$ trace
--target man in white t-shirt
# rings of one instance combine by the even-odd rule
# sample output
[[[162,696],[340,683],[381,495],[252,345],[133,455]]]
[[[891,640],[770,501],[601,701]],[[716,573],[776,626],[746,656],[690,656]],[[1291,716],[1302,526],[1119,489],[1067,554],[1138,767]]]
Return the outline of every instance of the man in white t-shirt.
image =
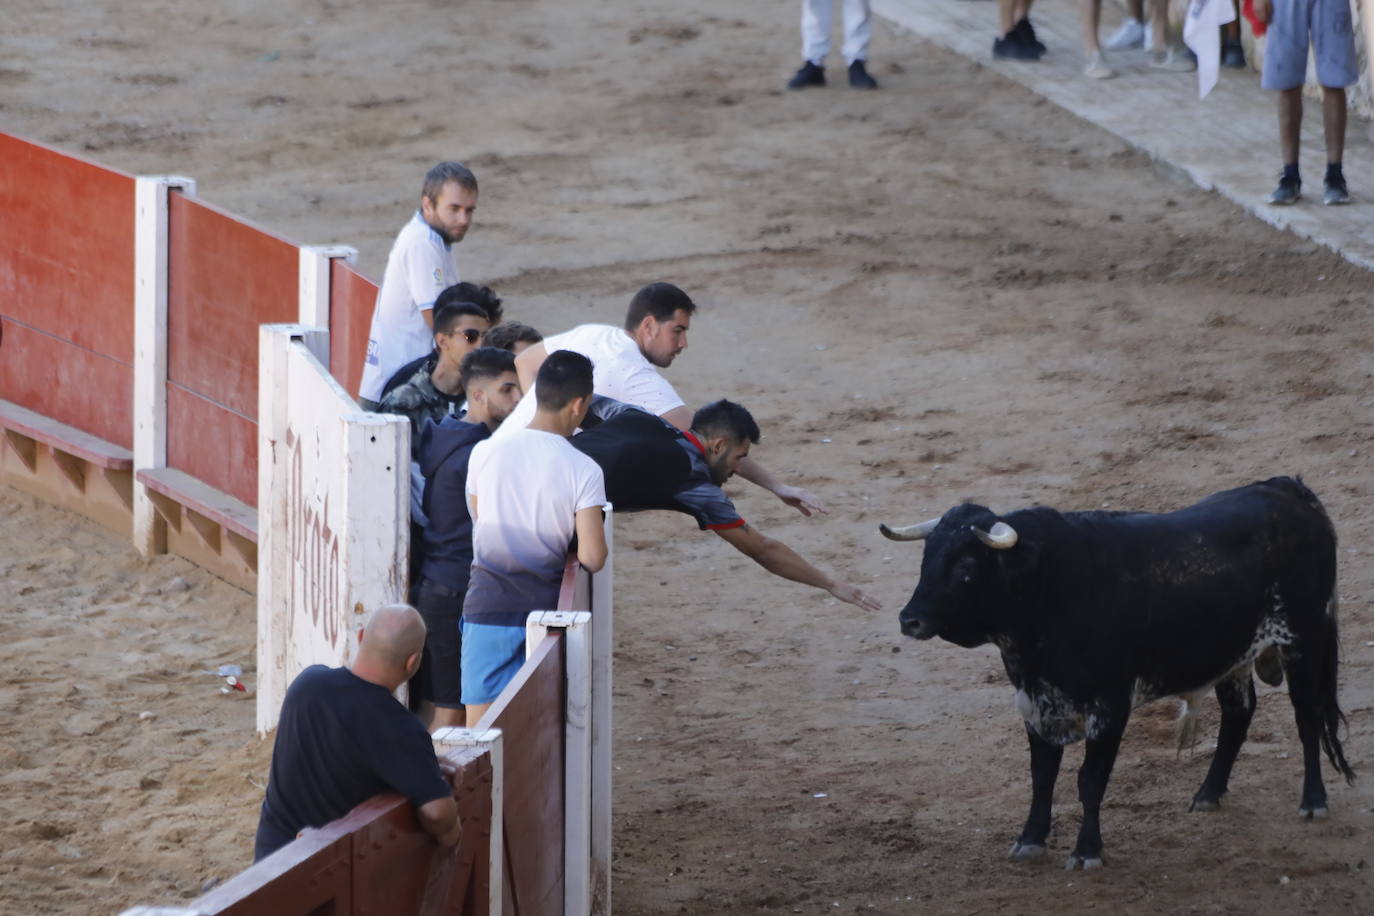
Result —
[[[462,613],[461,696],[469,726],[475,727],[502,689],[514,678],[524,659],[525,619],[531,611],[556,609],[569,546],[576,534],[578,562],[592,573],[601,569],[607,556],[602,514],[606,502],[603,475],[597,463],[567,442],[584,418],[593,394],[593,365],[584,355],[559,350],[548,357],[538,371],[537,412],[527,427],[477,443],[470,455],[466,488],[471,509],[473,561]]]
[[[459,162],[440,162],[426,174],[419,209],[399,233],[390,253],[371,322],[366,357],[359,392],[359,401],[365,409],[375,410],[388,380],[401,366],[430,352],[432,345],[432,310],[439,293],[460,281],[453,245],[461,242],[471,225],[478,198],[478,183],[473,173]]]
[[[496,435],[506,435],[529,424],[535,410],[530,387],[541,364],[548,354],[560,350],[570,350],[587,356],[594,363],[595,393],[642,408],[682,430],[690,429],[693,413],[657,369],[669,367],[677,355],[687,348],[687,335],[696,306],[682,289],[664,281],[646,285],[631,300],[623,328],[597,324],[582,325],[533,345],[517,356],[517,371],[526,395]],[[769,491],[805,515],[828,511],[810,491],[782,483],[752,457],[743,459],[737,474]]]

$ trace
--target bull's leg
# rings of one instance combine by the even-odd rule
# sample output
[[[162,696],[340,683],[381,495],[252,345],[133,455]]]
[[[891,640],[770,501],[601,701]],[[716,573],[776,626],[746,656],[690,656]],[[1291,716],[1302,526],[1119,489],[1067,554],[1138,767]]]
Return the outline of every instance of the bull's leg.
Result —
[[[1315,674],[1305,653],[1296,657],[1289,656],[1288,675],[1290,700],[1293,706],[1303,751],[1304,776],[1299,815],[1305,819],[1320,819],[1327,816],[1327,796],[1320,770],[1321,709]]]
[[[1219,809],[1221,797],[1228,791],[1229,777],[1238,754],[1246,738],[1256,704],[1254,683],[1249,673],[1249,666],[1244,666],[1239,672],[1217,683],[1215,688],[1221,711],[1221,722],[1217,747],[1204,781],[1192,800],[1189,811],[1212,811]]]
[[[1100,807],[1118,751],[1129,713],[1119,712],[1110,716],[1095,737],[1089,738],[1086,744],[1085,758],[1078,775],[1079,796],[1083,807],[1083,818],[1075,847],[1066,865],[1068,869],[1100,867],[1103,863],[1103,846],[1100,831]]]
[[[1013,858],[1027,858],[1043,855],[1046,850],[1046,843],[1051,827],[1053,792],[1060,766],[1063,752],[1062,746],[1045,741],[1027,724],[1026,728],[1031,754],[1032,798],[1030,813],[1020,836],[1012,846],[1010,854]]]

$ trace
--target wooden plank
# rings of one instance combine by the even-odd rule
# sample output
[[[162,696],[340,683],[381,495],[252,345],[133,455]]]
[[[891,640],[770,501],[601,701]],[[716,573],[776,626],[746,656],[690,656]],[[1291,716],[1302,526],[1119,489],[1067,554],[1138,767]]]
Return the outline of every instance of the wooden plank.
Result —
[[[563,746],[564,676],[563,635],[553,630],[499,697],[478,728],[500,728],[504,737],[504,836],[513,911],[523,916],[563,913],[563,841],[564,771]]]
[[[74,456],[98,467],[114,470],[132,470],[133,456],[130,450],[97,437],[8,400],[0,399],[0,426],[30,439],[40,441],[53,448]]]
[[[251,507],[257,504],[257,425],[254,419],[242,415],[180,385],[167,384],[167,425],[166,466],[180,470]]]
[[[349,914],[353,912],[351,871],[353,858],[352,828],[339,829],[336,822],[320,830],[309,830],[301,837],[189,904],[187,909],[201,916],[310,916],[317,913]]]
[[[227,530],[255,543],[257,536],[257,514],[254,509],[175,468],[138,470],[136,479],[150,491],[196,512]]]
[[[329,320],[330,342],[330,372],[351,396],[357,396],[365,358],[371,320],[378,290],[377,284],[350,265],[337,259],[331,262]]]
[[[85,468],[86,464],[82,459],[53,447],[51,454],[54,463],[77,494],[84,494],[86,489]]]

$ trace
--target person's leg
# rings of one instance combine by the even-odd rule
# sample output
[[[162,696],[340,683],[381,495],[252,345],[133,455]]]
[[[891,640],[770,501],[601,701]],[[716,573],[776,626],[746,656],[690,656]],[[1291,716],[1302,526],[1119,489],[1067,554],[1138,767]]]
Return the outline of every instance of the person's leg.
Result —
[[[1283,205],[1295,203],[1300,198],[1301,181],[1298,169],[1300,127],[1303,111],[1301,92],[1306,72],[1309,41],[1308,16],[1309,4],[1304,0],[1274,0],[1266,39],[1261,84],[1262,88],[1276,92],[1280,148],[1283,170],[1277,187],[1267,199],[1272,204]]]
[[[1222,45],[1220,63],[1222,67],[1234,69],[1243,69],[1247,66],[1242,43],[1239,23],[1241,14],[1240,7],[1240,0],[1232,0],[1236,18],[1221,26]]]
[[[1127,0],[1127,15],[1118,28],[1109,39],[1106,46],[1110,50],[1118,50],[1139,47],[1144,43],[1146,32],[1144,21],[1144,0]]]
[[[1303,104],[1301,87],[1280,91],[1278,95],[1278,119],[1282,160],[1285,166],[1296,166],[1299,160],[1299,150],[1300,130],[1303,113]]]
[[[1080,20],[1083,44],[1088,61],[1084,73],[1091,78],[1102,79],[1113,77],[1116,73],[1104,62],[1098,39],[1098,34],[1100,22],[1101,0],[1080,0]]]
[[[469,704],[465,706],[466,714],[466,721],[471,723],[474,728],[480,723],[482,718],[493,704],[491,703],[484,703],[482,704]]]
[[[1155,69],[1180,72],[1190,72],[1196,68],[1193,58],[1179,50],[1170,47],[1168,37],[1169,11],[1169,0],[1153,0],[1151,16],[1152,39],[1149,44],[1151,57],[1150,66]]]
[[[858,89],[877,89],[878,85],[875,79],[867,72],[866,65],[871,34],[871,13],[869,0],[844,0],[843,17],[845,34],[842,52],[848,68],[848,76],[850,87]]]
[[[818,67],[823,65],[829,49],[832,12],[831,8],[833,0],[801,0],[802,12],[801,20],[802,52],[804,59]]]
[[[464,707],[456,708],[434,707],[433,717],[428,724],[431,732],[447,727],[464,727],[467,721]]]
[[[1008,37],[1016,23],[1019,19],[1016,14],[1018,0],[998,0],[998,35],[1004,39]]]
[[[1323,87],[1323,117],[1325,144],[1328,164],[1338,164],[1342,162],[1347,119],[1347,104],[1345,88]]]

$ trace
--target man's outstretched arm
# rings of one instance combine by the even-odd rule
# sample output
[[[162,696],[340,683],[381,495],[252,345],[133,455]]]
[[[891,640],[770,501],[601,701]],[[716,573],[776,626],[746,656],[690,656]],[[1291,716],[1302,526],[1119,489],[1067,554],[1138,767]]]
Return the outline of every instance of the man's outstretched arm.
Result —
[[[784,543],[765,536],[746,524],[735,528],[715,529],[718,535],[771,573],[787,579],[824,590],[840,600],[870,611],[881,610],[881,605],[852,584],[840,582],[813,566]]]
[[[813,494],[806,489],[780,483],[762,464],[750,457],[746,457],[739,464],[737,474],[776,495],[781,500],[809,517],[814,512],[828,513],[828,508]],[[694,412],[683,404],[663,414],[661,418],[684,432],[690,428]]]

